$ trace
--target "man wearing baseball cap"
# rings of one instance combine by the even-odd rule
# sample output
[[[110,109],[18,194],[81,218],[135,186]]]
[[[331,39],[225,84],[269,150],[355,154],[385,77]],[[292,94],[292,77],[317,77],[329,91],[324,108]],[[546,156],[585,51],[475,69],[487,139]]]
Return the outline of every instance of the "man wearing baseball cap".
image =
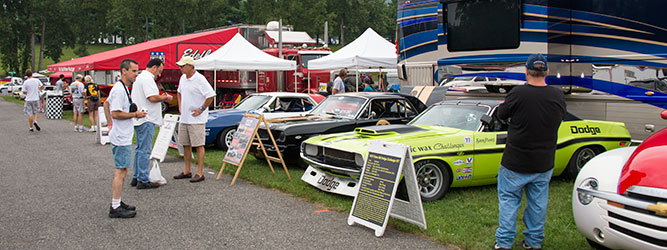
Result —
[[[548,189],[553,170],[558,128],[566,113],[566,106],[564,95],[561,90],[547,85],[545,79],[549,72],[546,58],[540,54],[531,54],[526,61],[526,85],[514,87],[507,95],[504,103],[498,106],[497,118],[505,120],[511,117],[507,140],[498,174],[499,226],[495,234],[496,242],[493,249],[512,249],[516,232],[516,217],[521,201],[523,192],[525,192],[527,203],[523,216],[523,221],[526,227],[524,233],[525,239],[522,244],[524,249],[541,249],[544,236],[544,228],[548,198]]]
[[[205,142],[205,124],[208,118],[208,108],[213,101],[215,93],[211,85],[206,78],[195,70],[194,59],[189,56],[184,56],[176,64],[181,67],[182,76],[179,81],[178,92],[177,96],[179,105],[179,111],[181,116],[178,133],[179,139],[179,143],[183,145],[184,153],[185,168],[183,172],[175,176],[174,179],[180,179],[191,178],[189,182],[199,182],[204,180],[203,167],[205,152],[204,146]],[[196,175],[193,176],[191,171],[192,149],[194,146],[197,150],[198,167]]]

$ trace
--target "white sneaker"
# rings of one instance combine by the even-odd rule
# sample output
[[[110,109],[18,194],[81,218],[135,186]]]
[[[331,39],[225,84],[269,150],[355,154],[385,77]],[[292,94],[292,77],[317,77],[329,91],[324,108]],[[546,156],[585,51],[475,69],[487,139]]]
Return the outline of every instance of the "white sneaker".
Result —
[[[87,131],[90,132],[96,132],[96,130],[95,126],[91,126],[91,128]]]
[[[78,126],[74,126],[74,130],[75,132],[79,132],[79,127]]]

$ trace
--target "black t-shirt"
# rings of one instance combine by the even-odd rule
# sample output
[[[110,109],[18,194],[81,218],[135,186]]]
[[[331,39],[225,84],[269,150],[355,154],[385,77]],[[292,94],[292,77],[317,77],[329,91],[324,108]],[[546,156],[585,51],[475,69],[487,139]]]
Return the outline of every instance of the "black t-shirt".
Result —
[[[99,87],[96,84],[92,83],[87,83],[85,87],[85,89],[87,93],[88,96],[98,96],[99,91]]]
[[[511,118],[508,133],[508,137],[501,164],[510,170],[521,173],[543,173],[553,168],[557,139],[558,129],[566,113],[566,105],[563,92],[557,88],[546,86],[535,86],[526,84],[526,85],[514,87],[507,95],[504,103],[499,106],[497,114],[500,119]]]

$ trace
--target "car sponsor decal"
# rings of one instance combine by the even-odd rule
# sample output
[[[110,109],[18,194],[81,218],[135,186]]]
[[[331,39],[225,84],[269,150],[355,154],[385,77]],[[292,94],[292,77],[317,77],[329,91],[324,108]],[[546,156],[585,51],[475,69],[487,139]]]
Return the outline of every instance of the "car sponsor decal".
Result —
[[[453,162],[453,164],[457,166],[461,165],[465,163],[463,160],[460,159]]]
[[[473,174],[468,174],[464,175],[461,175],[456,177],[455,180],[457,181],[471,179],[472,175]]]
[[[415,146],[411,147],[411,152],[420,152],[438,150],[456,149],[460,149],[464,147],[464,144],[448,143],[437,143],[433,145]]]
[[[589,127],[587,124],[586,127],[570,126],[570,132],[573,134],[589,134],[594,135],[599,134],[601,133],[601,129],[598,127]]]
[[[467,136],[463,138],[463,142],[466,144],[471,144],[473,142],[472,137]]]
[[[460,173],[461,172],[461,168],[457,168],[456,171],[456,173]]]
[[[472,171],[473,167],[466,167],[462,168],[462,173],[472,173]]]
[[[336,181],[334,177],[332,176],[328,176],[325,174],[324,174],[318,179],[317,183],[321,185],[326,187],[327,191],[329,191],[332,189],[336,189],[340,184],[340,182]]]
[[[468,157],[467,159],[466,157],[465,164],[468,165],[472,165],[473,163],[473,157]]]
[[[486,137],[482,138],[476,138],[475,143],[478,144],[494,143],[496,142],[496,138],[490,137]]]

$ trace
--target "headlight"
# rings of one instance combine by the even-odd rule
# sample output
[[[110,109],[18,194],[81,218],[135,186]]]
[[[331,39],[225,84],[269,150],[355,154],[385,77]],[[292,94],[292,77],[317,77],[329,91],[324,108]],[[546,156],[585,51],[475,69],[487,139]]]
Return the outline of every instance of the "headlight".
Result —
[[[362,156],[360,155],[362,154],[355,154],[355,164],[360,167],[363,167],[364,163],[364,160]]]
[[[305,144],[305,150],[304,150],[306,155],[315,156],[317,155],[318,151],[318,150],[317,146],[309,144]]]
[[[587,189],[592,190],[598,190],[598,180],[592,177],[590,177],[586,179],[579,185],[579,188]],[[588,194],[582,193],[583,192],[578,192],[578,198],[579,202],[583,205],[587,205],[591,203],[593,201],[594,197]]]

